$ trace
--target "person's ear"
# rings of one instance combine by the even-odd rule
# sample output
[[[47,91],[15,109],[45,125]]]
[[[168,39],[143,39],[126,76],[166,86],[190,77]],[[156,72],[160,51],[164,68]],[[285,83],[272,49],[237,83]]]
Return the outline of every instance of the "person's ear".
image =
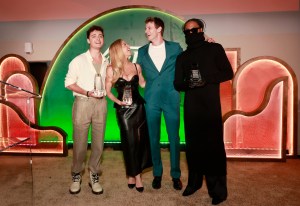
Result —
[[[87,43],[90,44],[90,40],[88,39],[87,38]]]
[[[160,27],[156,30],[161,33],[162,29],[162,27]]]

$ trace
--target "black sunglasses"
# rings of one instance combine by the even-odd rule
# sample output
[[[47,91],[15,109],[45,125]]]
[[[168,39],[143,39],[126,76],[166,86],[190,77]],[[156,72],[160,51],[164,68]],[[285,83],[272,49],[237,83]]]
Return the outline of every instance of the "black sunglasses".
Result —
[[[194,35],[194,33],[198,33],[198,29],[201,29],[199,28],[194,28],[190,29],[186,29],[182,32],[186,35],[193,33]]]

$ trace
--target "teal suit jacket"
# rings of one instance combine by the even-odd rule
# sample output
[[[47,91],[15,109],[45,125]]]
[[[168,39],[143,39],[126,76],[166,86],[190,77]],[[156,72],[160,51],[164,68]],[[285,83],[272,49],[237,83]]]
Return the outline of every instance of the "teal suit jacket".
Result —
[[[163,171],[160,153],[160,128],[161,112],[163,112],[167,128],[169,143],[170,141],[171,173],[172,178],[179,178],[181,174],[180,167],[180,147],[179,132],[180,110],[180,96],[179,92],[175,90],[173,82],[175,77],[175,66],[177,57],[182,51],[182,49],[178,43],[167,41],[165,41],[166,57],[160,72],[157,69],[148,52],[149,48],[149,43],[138,50],[138,54],[137,63],[139,63],[141,67],[146,80],[146,84],[144,94],[147,122],[149,130],[149,134],[153,167],[153,176],[162,176]]]
[[[162,67],[160,72],[158,71],[150,57],[148,52],[149,48],[149,43],[142,47],[138,49],[138,54],[137,63],[141,65],[143,73],[145,77],[146,81],[146,86],[144,92],[144,97],[147,104],[153,104],[157,105],[166,104],[175,104],[179,106],[180,102],[180,97],[179,92],[175,90],[173,83],[175,74],[175,65],[177,56],[183,51],[179,43],[169,41],[165,41],[166,53],[166,59]]]

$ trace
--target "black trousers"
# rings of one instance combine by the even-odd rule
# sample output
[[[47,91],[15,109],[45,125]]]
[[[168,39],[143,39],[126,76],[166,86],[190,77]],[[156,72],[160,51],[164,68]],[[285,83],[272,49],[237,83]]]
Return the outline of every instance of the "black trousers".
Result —
[[[206,182],[209,196],[212,198],[226,199],[227,197],[227,180],[226,175],[222,176],[217,176],[205,175]]]
[[[189,170],[188,185],[189,186],[195,188],[201,188],[203,183],[203,177],[205,177],[205,179],[208,191],[209,196],[212,198],[226,199],[227,197],[227,180],[226,175],[206,175],[200,174],[196,172],[190,172]]]

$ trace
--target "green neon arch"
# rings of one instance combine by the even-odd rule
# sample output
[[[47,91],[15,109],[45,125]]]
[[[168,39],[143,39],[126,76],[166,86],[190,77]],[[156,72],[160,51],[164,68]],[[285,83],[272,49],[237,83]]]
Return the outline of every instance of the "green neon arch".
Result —
[[[105,42],[102,51],[106,56],[109,45],[116,39],[121,38],[128,42],[132,47],[133,53],[137,55],[137,48],[147,43],[144,33],[145,26],[144,21],[148,16],[156,16],[162,18],[165,23],[164,39],[179,42],[183,48],[185,48],[184,37],[181,30],[183,24],[183,20],[169,13],[165,12],[153,7],[137,6],[130,7],[121,7],[100,14],[90,19],[77,28],[64,42],[56,54],[49,68],[41,90],[42,94],[42,98],[39,110],[39,124],[42,126],[56,126],[61,128],[68,134],[67,139],[68,143],[72,143],[72,109],[73,99],[72,92],[68,90],[64,87],[64,79],[68,70],[68,66],[71,60],[78,55],[86,51],[88,47],[86,40],[86,30],[92,25],[100,25],[104,28]],[[117,143],[120,141],[118,128],[115,116],[115,110],[111,101],[108,101],[108,111],[107,126],[105,136],[105,143]],[[168,141],[164,121],[162,121],[162,132],[161,143],[167,143]],[[184,142],[183,121],[181,121],[180,137],[183,144]]]

